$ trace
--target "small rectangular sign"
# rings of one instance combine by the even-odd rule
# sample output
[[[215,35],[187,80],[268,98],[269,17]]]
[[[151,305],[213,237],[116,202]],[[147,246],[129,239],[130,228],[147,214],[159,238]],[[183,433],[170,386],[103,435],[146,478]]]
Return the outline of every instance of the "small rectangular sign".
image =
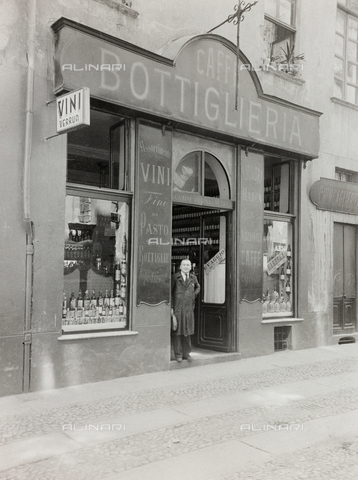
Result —
[[[274,258],[267,263],[267,271],[268,275],[270,275],[282,265],[286,262],[286,253],[282,251],[279,252]]]
[[[64,133],[86,125],[90,125],[90,88],[84,87],[61,96],[56,99],[57,107],[57,133]]]

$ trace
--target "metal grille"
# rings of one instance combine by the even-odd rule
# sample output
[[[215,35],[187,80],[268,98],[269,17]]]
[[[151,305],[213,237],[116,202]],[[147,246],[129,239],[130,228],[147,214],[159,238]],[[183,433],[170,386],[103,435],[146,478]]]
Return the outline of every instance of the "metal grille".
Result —
[[[274,330],[274,350],[277,351],[291,349],[291,343],[290,339],[291,335],[291,327],[289,326],[281,326],[279,327],[275,327]]]

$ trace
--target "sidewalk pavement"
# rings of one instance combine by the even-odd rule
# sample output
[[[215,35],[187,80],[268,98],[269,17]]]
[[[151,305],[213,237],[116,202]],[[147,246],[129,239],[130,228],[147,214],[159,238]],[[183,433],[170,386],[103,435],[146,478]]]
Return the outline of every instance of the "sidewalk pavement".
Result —
[[[189,364],[187,368],[59,389],[0,398],[0,479],[53,480],[152,480],[181,480],[185,478],[197,480],[259,480],[336,479],[358,479],[358,345],[348,344],[296,351],[285,351],[271,355],[195,367]]]

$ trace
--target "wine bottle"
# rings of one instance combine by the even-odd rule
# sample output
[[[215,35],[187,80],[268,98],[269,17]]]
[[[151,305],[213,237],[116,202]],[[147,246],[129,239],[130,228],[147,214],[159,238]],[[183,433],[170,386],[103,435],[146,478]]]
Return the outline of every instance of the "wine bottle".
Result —
[[[114,293],[112,289],[111,292],[109,300],[109,304],[112,309],[115,305]]]
[[[76,309],[76,299],[74,293],[75,292],[71,292],[70,301],[70,310],[73,311]]]
[[[91,305],[95,307],[97,307],[97,299],[96,294],[94,289],[93,288],[91,300]]]
[[[109,305],[109,298],[108,291],[106,288],[105,293],[104,299],[103,303],[104,307],[108,307]]]
[[[114,268],[115,270],[115,274],[114,276],[115,282],[120,282],[121,271],[121,267],[119,263],[120,262],[116,263]]]
[[[66,318],[67,316],[67,300],[65,292],[63,292],[62,310],[62,318]]]
[[[286,284],[286,292],[289,293],[291,292],[290,278],[288,276]]]
[[[84,309],[87,314],[90,309],[91,301],[88,291],[88,290],[85,291],[84,304]]]
[[[81,290],[80,289],[78,294],[77,301],[77,308],[79,309],[83,309],[84,304],[83,303],[83,299]]]
[[[285,275],[284,266],[282,265],[281,269],[280,278],[281,280],[285,280]]]

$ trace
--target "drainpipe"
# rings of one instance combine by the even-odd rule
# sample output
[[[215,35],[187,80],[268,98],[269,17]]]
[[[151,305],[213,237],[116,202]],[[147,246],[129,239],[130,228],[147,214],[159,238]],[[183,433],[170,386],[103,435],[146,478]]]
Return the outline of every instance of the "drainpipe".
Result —
[[[26,233],[26,245],[25,300],[25,310],[23,352],[23,392],[29,392],[30,388],[30,374],[31,352],[32,334],[31,330],[32,326],[32,304],[33,282],[33,257],[34,253],[33,236],[33,224],[30,213],[30,165],[32,149],[33,112],[34,100],[34,68],[35,46],[36,22],[36,0],[29,0],[28,5],[28,28],[27,51],[27,80],[26,97],[24,154],[23,183],[23,202],[24,222]]]

